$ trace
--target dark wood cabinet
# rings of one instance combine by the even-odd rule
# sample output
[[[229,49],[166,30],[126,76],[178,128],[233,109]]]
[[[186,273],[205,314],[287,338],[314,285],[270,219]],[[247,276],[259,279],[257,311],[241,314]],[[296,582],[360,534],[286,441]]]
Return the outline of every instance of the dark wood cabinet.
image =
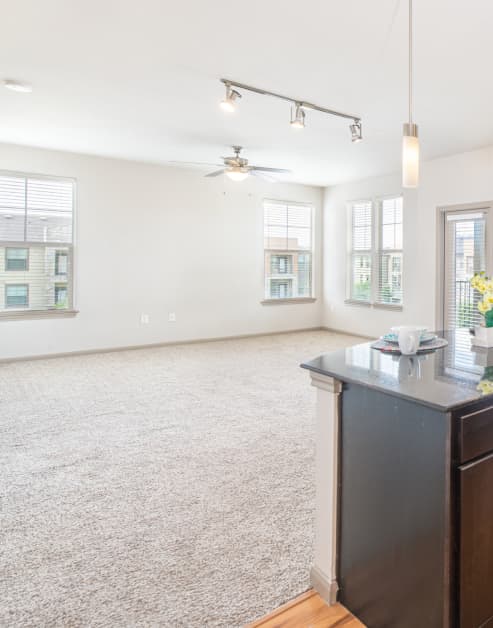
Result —
[[[475,628],[493,625],[493,454],[459,467],[460,505],[460,550],[459,563],[460,581],[459,588],[460,628]]]
[[[341,601],[370,628],[493,628],[493,407],[486,400],[463,406],[450,412],[445,412],[353,384],[346,384],[342,394],[341,419],[339,584]]]
[[[376,351],[372,342],[322,355],[302,365],[312,372],[312,379],[328,378],[322,389],[337,395],[338,481],[337,530],[331,528],[327,533],[336,537],[336,577],[340,600],[369,628],[493,628],[493,394],[481,382],[493,380],[493,351],[472,347],[468,329],[437,333],[449,342],[443,350],[416,356],[402,356]],[[330,407],[333,414],[336,402],[321,396],[318,406],[318,418]],[[326,500],[322,485],[316,489]]]

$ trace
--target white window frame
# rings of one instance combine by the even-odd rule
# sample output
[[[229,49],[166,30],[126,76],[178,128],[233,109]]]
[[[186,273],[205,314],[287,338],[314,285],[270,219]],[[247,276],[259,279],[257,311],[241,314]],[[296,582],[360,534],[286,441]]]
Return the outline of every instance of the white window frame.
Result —
[[[42,179],[52,181],[70,181],[72,185],[72,241],[68,243],[58,242],[58,243],[31,241],[0,240],[0,246],[5,248],[27,248],[29,259],[31,258],[31,249],[39,247],[68,249],[69,272],[67,274],[68,308],[64,309],[51,308],[47,309],[27,309],[12,311],[5,310],[0,312],[0,321],[72,317],[78,314],[75,303],[75,275],[74,268],[76,264],[75,246],[77,231],[77,182],[75,178],[42,174],[30,172],[7,170],[0,170],[0,176],[15,177],[27,179]]]
[[[263,198],[261,215],[262,217],[262,244],[261,253],[263,261],[261,266],[262,270],[262,298],[259,302],[263,305],[280,305],[293,304],[312,303],[316,301],[315,290],[315,235],[314,230],[316,222],[315,219],[315,213],[316,209],[313,203],[274,198]],[[264,231],[265,217],[265,203],[281,204],[293,206],[310,207],[311,211],[310,216],[310,247],[309,252],[311,256],[311,288],[309,297],[291,297],[270,299],[265,297],[265,280],[266,276],[265,259],[265,235]],[[282,255],[293,255],[297,251],[278,250],[275,254]],[[279,279],[283,279],[280,275]]]
[[[403,193],[399,193],[367,197],[351,200],[346,203],[347,219],[347,246],[346,281],[346,304],[359,306],[402,311],[404,306],[404,277],[403,273],[404,261],[401,266],[402,300],[399,304],[384,303],[378,300],[380,277],[380,253],[387,253],[400,252],[404,260],[404,244],[402,249],[382,249],[382,213],[383,201],[388,199],[403,198]],[[352,228],[353,212],[353,206],[358,203],[371,203],[371,249],[353,250],[353,232]],[[352,296],[353,262],[354,255],[370,255],[371,265],[371,283],[369,300],[356,299]],[[404,198],[403,200],[403,240],[404,238]]]

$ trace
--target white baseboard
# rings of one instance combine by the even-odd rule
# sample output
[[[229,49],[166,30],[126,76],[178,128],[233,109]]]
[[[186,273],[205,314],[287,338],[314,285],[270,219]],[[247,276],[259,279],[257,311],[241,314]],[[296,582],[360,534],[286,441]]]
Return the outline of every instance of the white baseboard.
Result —
[[[40,354],[17,357],[5,358],[0,358],[0,364],[24,361],[39,360],[75,356],[91,355],[93,354],[137,350],[170,346],[183,345],[230,340],[245,339],[250,338],[310,331],[320,331],[328,329],[321,326],[314,326],[316,327],[301,328],[279,331],[263,332],[237,335],[214,337],[204,337],[200,338],[135,345],[108,347],[44,354]]]
[[[362,338],[368,340],[375,340],[376,337],[346,330],[325,326],[321,326],[320,329],[331,332],[346,335]]]
[[[312,565],[310,572],[310,578],[312,586],[327,603],[327,604],[332,605],[336,603],[337,599],[337,594],[339,589],[337,581],[335,580],[330,581],[320,569],[316,565]]]

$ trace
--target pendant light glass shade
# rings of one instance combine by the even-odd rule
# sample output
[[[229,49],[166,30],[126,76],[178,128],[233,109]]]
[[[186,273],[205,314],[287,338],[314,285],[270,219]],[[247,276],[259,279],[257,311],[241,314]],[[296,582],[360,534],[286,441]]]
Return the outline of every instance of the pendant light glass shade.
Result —
[[[416,124],[405,123],[403,127],[402,160],[402,184],[404,188],[414,188],[418,186],[419,178],[419,147],[418,128]]]

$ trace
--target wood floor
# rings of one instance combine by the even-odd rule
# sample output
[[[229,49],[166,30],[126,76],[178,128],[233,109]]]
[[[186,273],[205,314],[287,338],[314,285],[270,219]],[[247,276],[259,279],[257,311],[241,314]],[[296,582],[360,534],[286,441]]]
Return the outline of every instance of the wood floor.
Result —
[[[334,628],[364,628],[363,624],[341,605],[328,606],[314,590],[311,590],[284,605],[272,613],[249,625],[244,628]]]

